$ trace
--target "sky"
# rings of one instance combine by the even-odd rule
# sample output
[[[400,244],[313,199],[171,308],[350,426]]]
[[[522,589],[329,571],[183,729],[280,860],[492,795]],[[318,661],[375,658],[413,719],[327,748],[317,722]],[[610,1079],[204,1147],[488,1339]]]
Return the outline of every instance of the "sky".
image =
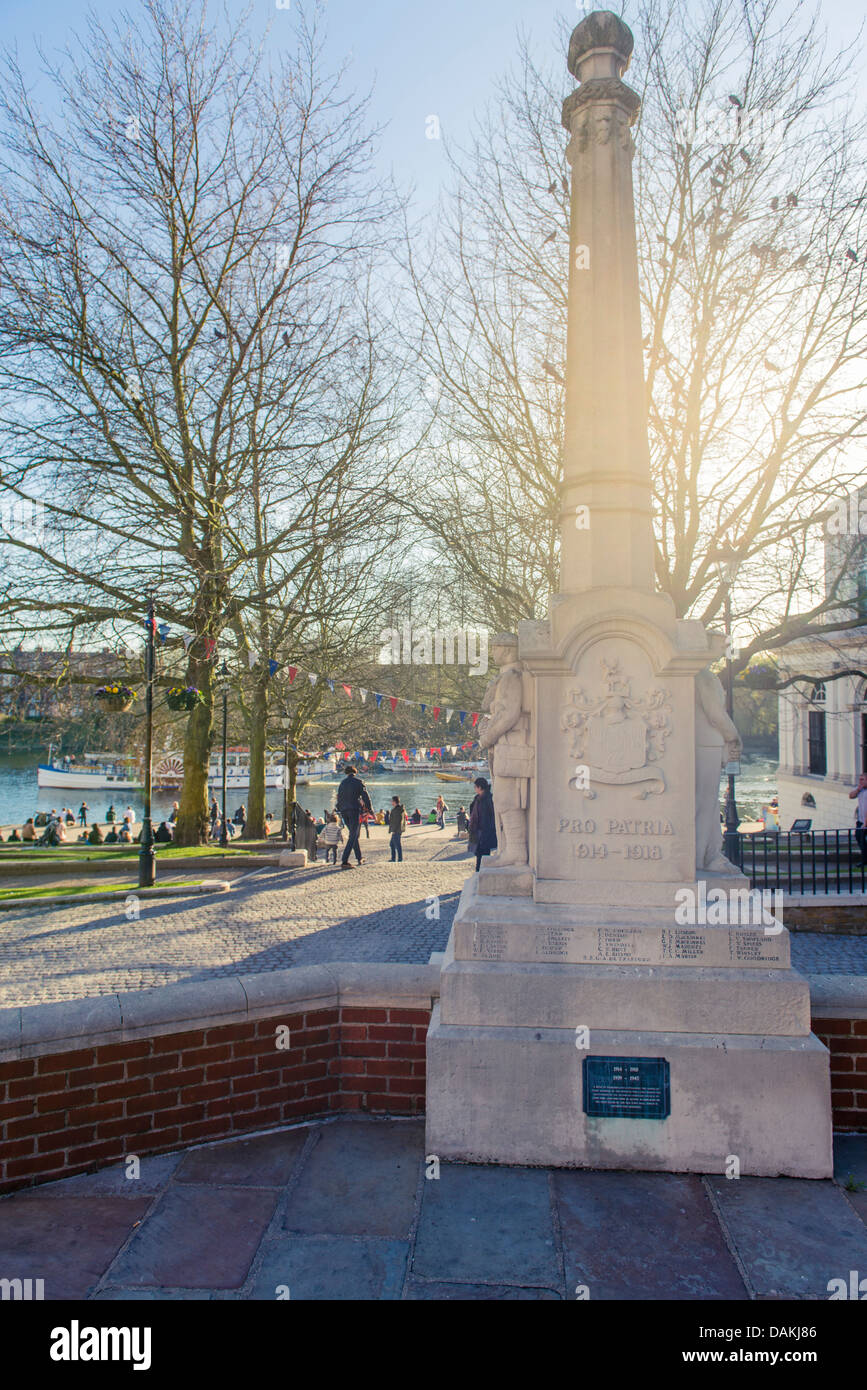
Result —
[[[428,139],[428,117],[437,116],[442,137],[461,144],[470,131],[473,115],[494,93],[495,84],[516,57],[518,30],[527,30],[540,56],[556,56],[555,37],[557,21],[575,24],[594,6],[587,0],[475,0],[321,0],[327,20],[330,50],[335,59],[351,55],[354,87],[363,92],[375,83],[372,113],[377,124],[388,124],[381,143],[383,167],[393,170],[401,186],[414,185],[420,205],[433,203],[446,174],[443,140]],[[48,49],[61,49],[69,35],[82,25],[89,9],[105,20],[124,11],[135,14],[135,0],[37,0],[0,0],[0,47],[16,45],[23,67],[37,71],[34,36]],[[254,24],[271,25],[270,43],[279,44],[284,32],[291,31],[300,0],[224,0],[228,18],[240,18],[249,7]],[[834,41],[850,42],[864,18],[864,0],[822,0],[821,8]],[[629,5],[614,0],[610,7],[628,16]]]

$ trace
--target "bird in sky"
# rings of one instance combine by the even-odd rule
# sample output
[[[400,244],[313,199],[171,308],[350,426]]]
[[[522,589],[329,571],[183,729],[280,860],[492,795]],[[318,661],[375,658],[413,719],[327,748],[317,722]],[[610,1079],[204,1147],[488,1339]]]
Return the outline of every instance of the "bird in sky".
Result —
[[[548,187],[548,193],[552,195],[556,194],[557,190],[557,183],[552,181]]]
[[[543,245],[546,245],[556,240],[556,232],[552,232],[549,236],[544,239]]]
[[[770,371],[777,372],[781,371],[781,367],[773,362],[766,356],[763,360],[763,364],[766,369]]]
[[[847,248],[846,255],[848,259],[852,262],[857,262],[858,257],[855,251],[851,248]]]
[[[770,205],[772,210],[777,211],[779,207],[779,198],[775,197],[771,199],[771,203]]]
[[[217,340],[224,340],[226,335],[215,328],[214,331],[214,338]]]
[[[291,339],[289,334],[286,330],[282,334],[282,340],[283,344],[287,347],[291,346]]]
[[[551,362],[546,359],[542,362],[543,370],[557,381],[562,384],[564,380],[563,376]]]
[[[737,95],[733,94],[729,94],[728,99],[731,104],[737,108],[741,110],[743,104],[741,100]]]
[[[789,192],[786,196],[786,201],[787,207],[792,208],[796,207],[798,204],[798,199],[797,194],[793,192]]]
[[[569,194],[569,184],[568,179],[565,174],[561,176],[561,182],[564,193],[567,195]]]
[[[751,165],[752,161],[750,156],[746,150],[742,149],[738,151],[740,157],[748,167]]]

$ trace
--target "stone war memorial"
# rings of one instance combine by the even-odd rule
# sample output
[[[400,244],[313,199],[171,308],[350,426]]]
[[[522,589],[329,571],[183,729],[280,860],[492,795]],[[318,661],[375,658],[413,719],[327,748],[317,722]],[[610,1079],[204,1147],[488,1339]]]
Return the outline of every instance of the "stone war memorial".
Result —
[[[577,24],[569,46],[568,68],[579,83],[562,107],[572,174],[567,386],[561,531],[561,585],[544,622],[526,622],[491,645],[499,673],[488,689],[481,740],[490,753],[500,849],[465,884],[442,967],[440,998],[427,1037],[427,1149],[443,1159],[505,1164],[722,1173],[733,1156],[744,1175],[826,1178],[832,1174],[829,1056],[811,1029],[808,982],[791,966],[788,931],[771,913],[745,914],[750,882],[720,852],[719,785],[724,758],[740,747],[710,665],[721,656],[723,639],[694,620],[677,619],[670,597],[654,590],[654,543],[631,166],[639,97],[623,80],[634,44],[628,27],[610,12],[595,12]]]

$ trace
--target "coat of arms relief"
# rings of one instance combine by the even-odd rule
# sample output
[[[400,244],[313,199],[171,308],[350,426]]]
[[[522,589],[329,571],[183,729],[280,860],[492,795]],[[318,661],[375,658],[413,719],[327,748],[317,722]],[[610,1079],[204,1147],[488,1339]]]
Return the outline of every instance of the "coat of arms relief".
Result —
[[[619,660],[602,657],[601,662],[603,692],[589,695],[577,685],[568,692],[568,703],[561,708],[561,730],[571,733],[570,754],[588,771],[589,787],[580,776],[569,779],[587,798],[595,798],[594,784],[623,785],[634,784],[636,800],[664,792],[666,786],[663,770],[657,765],[665,750],[666,741],[671,731],[670,691],[662,687],[651,685],[641,697],[632,695],[632,681],[623,674]]]

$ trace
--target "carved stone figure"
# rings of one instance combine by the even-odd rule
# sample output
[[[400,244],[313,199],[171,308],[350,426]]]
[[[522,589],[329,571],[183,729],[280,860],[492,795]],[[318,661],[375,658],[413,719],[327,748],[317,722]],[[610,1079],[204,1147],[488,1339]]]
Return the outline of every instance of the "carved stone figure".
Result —
[[[705,668],[695,676],[696,802],[696,869],[734,872],[734,868],[722,854],[720,844],[719,787],[724,761],[736,761],[743,747],[736,727],[726,711],[724,690],[717,676]]]
[[[529,740],[529,713],[525,707],[523,668],[517,657],[517,638],[510,634],[502,634],[492,639],[491,650],[494,663],[500,668],[499,675],[489,682],[482,702],[486,716],[480,727],[480,745],[488,751],[492,776],[498,843],[497,866],[522,866],[528,863],[527,809],[529,802],[529,786],[534,767],[534,751]]]

